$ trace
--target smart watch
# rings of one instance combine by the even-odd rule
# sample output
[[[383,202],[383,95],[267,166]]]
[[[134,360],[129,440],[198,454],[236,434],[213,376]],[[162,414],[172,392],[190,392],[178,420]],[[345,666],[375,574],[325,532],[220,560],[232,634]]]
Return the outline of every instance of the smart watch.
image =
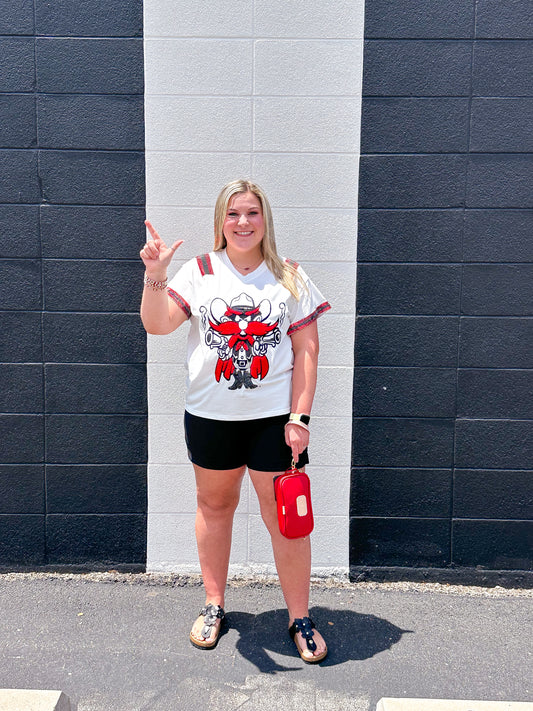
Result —
[[[310,416],[306,414],[292,413],[290,413],[289,418],[289,422],[293,422],[297,424],[299,423],[303,423],[305,425],[309,425],[310,420]]]

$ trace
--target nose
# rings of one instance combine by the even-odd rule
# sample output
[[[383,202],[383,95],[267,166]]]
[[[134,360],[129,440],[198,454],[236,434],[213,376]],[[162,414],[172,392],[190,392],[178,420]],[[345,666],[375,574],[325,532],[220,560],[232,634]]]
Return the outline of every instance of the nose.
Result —
[[[238,225],[245,224],[247,224],[248,221],[246,215],[242,214],[239,218],[238,223]]]

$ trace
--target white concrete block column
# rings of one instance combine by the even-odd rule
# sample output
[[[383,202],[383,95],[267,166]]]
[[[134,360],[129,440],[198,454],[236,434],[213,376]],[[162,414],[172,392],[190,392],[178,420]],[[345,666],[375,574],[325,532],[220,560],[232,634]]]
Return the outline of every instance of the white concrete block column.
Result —
[[[334,308],[319,320],[321,347],[318,390],[313,411],[309,473],[311,477],[317,530],[313,537],[313,568],[316,573],[346,572],[348,568],[350,481],[358,175],[362,69],[364,0],[222,0],[194,6],[183,0],[144,0],[147,214],[166,240],[185,239],[173,271],[186,259],[213,248],[212,216],[215,199],[223,183],[238,177],[250,177],[262,186],[272,202],[279,252],[302,263]],[[156,571],[198,571],[194,531],[194,479],[183,439],[185,329],[175,335],[148,338],[149,462],[148,570]],[[270,546],[252,489],[245,483],[235,525],[231,571],[249,573],[274,570]]]

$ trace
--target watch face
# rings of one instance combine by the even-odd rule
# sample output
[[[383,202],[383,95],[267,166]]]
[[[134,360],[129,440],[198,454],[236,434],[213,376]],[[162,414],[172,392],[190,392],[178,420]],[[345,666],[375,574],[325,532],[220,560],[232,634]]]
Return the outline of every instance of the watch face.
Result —
[[[310,420],[310,416],[308,415],[302,414],[301,416],[300,414],[300,419],[305,425],[309,424]]]

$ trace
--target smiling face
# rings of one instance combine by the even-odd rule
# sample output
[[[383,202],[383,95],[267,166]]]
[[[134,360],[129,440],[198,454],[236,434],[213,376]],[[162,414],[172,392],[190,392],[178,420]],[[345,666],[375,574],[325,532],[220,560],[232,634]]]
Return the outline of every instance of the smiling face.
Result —
[[[261,245],[265,231],[262,207],[259,199],[253,192],[236,193],[229,201],[223,226],[223,233],[227,243],[228,256],[241,257],[245,256],[250,259],[258,259],[262,256]]]

